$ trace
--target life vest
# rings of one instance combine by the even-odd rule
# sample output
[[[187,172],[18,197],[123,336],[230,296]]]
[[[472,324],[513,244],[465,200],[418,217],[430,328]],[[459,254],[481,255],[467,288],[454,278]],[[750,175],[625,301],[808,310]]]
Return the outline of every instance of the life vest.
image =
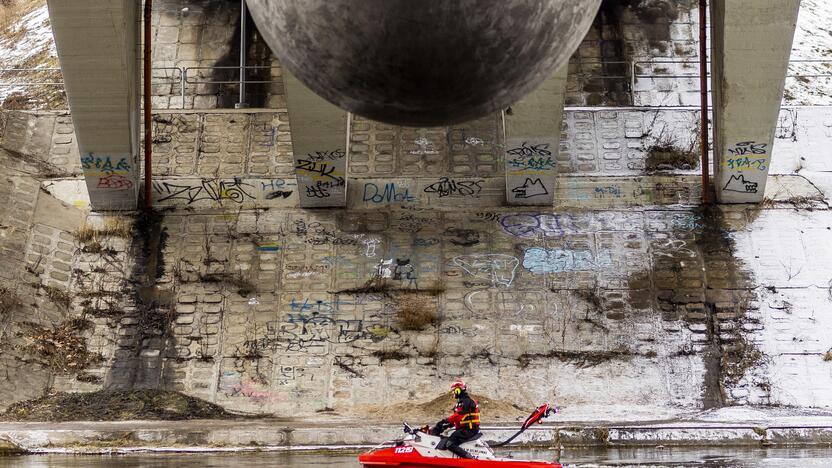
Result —
[[[476,407],[475,411],[464,414],[460,424],[463,427],[467,427],[469,429],[479,428],[480,424],[480,413],[478,404],[474,401]]]
[[[463,428],[470,429],[478,429],[480,425],[480,411],[478,403],[474,399],[467,397],[473,405],[473,410],[465,410],[464,406],[468,406],[470,408],[471,405],[464,405],[463,402],[458,403],[454,410],[454,414],[448,419],[457,429]]]

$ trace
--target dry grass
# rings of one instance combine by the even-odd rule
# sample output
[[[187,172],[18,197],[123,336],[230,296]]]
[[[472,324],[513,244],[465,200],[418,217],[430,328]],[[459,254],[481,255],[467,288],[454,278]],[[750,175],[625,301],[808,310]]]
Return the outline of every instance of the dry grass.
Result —
[[[65,321],[51,329],[31,323],[27,324],[28,331],[21,334],[30,342],[22,347],[27,351],[37,356],[47,366],[57,373],[69,374],[81,371],[91,365],[99,363],[103,360],[101,354],[89,352],[86,339],[79,334],[91,326],[91,322],[80,319]]]
[[[32,105],[30,97],[19,92],[13,92],[7,96],[4,100],[2,104],[2,110],[22,110],[31,109]]]
[[[102,227],[95,226],[91,224],[87,223],[83,226],[74,232],[75,238],[80,242],[87,244],[100,244],[101,240],[108,237],[118,237],[128,239],[132,237],[133,223],[131,219],[123,217],[112,217],[105,220]]]
[[[39,8],[45,7],[46,0],[0,0],[0,40],[8,46],[12,46],[25,40],[30,31],[23,26],[21,19]],[[0,105],[1,110],[49,109],[67,109],[66,95],[61,86],[44,85],[42,86],[27,86],[23,93],[17,92],[10,94]],[[59,67],[57,57],[52,56],[49,47],[45,46],[28,54],[25,59],[15,61],[8,57],[0,57],[0,68],[13,69],[55,68]],[[42,70],[40,71],[14,72],[2,74],[0,80],[7,82],[52,83],[60,81],[60,72]],[[0,114],[0,135],[4,131],[6,118],[5,114]]]
[[[437,308],[435,299],[425,295],[408,295],[397,296],[395,303],[396,311],[396,323],[401,330],[410,330],[419,331],[436,322],[437,318]]]
[[[646,168],[649,171],[668,170],[680,169],[678,170],[690,170],[696,168],[699,163],[699,155],[691,151],[678,148],[671,144],[655,145],[647,149],[648,156],[646,160]]]
[[[11,29],[15,27],[21,17],[33,11],[37,8],[45,5],[46,0],[0,0],[0,30],[6,38],[7,34],[12,33]]]
[[[832,349],[828,350],[822,359],[826,362],[832,362]]]
[[[15,43],[28,32],[20,26],[20,19],[36,9],[45,5],[46,0],[0,0],[0,38],[11,44]],[[19,64],[3,64],[7,67],[11,65],[18,68]]]
[[[737,386],[749,370],[757,367],[766,360],[765,355],[752,344],[745,341],[744,337],[740,336],[737,350],[723,353],[721,357],[722,376],[725,386],[730,387]]]
[[[758,207],[760,209],[765,209],[774,207],[778,205],[791,205],[796,209],[810,209],[823,206],[824,199],[822,195],[808,196],[801,196],[796,195],[786,198],[773,198],[765,197]]]
[[[56,287],[43,285],[45,286],[41,286],[44,291],[46,295],[52,302],[65,308],[69,307],[72,301],[73,296],[70,292]]]

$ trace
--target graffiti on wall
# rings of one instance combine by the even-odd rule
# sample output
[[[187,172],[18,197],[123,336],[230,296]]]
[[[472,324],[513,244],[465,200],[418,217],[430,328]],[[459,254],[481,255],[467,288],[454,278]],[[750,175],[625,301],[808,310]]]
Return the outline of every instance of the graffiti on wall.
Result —
[[[450,243],[457,246],[466,247],[470,247],[480,243],[480,232],[475,230],[461,228],[449,227],[444,232],[444,234]]]
[[[612,255],[610,250],[602,250],[595,256],[591,250],[571,249],[567,248],[559,249],[549,249],[534,247],[526,250],[524,255],[523,266],[535,275],[581,271],[591,271],[601,268],[612,266]]]
[[[297,185],[294,179],[276,178],[247,178],[234,177],[223,179],[206,178],[192,179],[165,179],[152,181],[152,189],[154,200],[159,203],[192,205],[198,204],[231,202],[235,204],[252,203],[261,203],[272,205],[284,200],[292,204],[290,198],[296,191]],[[114,184],[122,181],[110,177],[106,183]]]
[[[757,193],[759,184],[756,182],[746,180],[744,174],[732,175],[722,190],[743,193]]]
[[[520,263],[516,257],[510,255],[500,254],[475,254],[471,255],[458,256],[453,259],[453,263],[468,274],[476,278],[490,281],[494,287],[500,286],[509,287],[513,282],[515,277],[515,273]]]
[[[275,321],[267,323],[267,331],[264,336],[251,340],[247,340],[242,344],[246,353],[258,353],[264,350],[276,351],[297,352],[316,355],[326,354],[329,344],[336,344],[353,343],[362,339],[374,339],[380,335],[372,332],[377,328],[377,324],[365,325],[365,321],[360,319],[341,319],[314,314],[290,314],[285,321]]]
[[[380,278],[391,279],[395,281],[406,282],[405,286],[418,288],[417,277],[414,265],[411,262],[411,258],[395,258],[393,259],[381,260],[376,267],[376,276]]]
[[[289,180],[280,178],[266,180],[260,181],[261,189],[265,196],[266,200],[278,199],[280,198],[285,199],[289,197],[296,188],[297,184],[295,180]]]
[[[540,214],[528,213],[520,213],[503,216],[500,220],[501,227],[508,233],[514,236],[522,238],[554,237],[558,237],[562,236],[568,232],[574,232],[577,230],[573,219],[570,214],[554,214],[544,213]]]
[[[506,171],[506,197],[510,203],[519,204],[548,204],[554,201],[554,187],[556,172],[556,163],[553,155],[554,139],[541,139],[551,141],[537,141],[533,142],[519,140],[509,141],[506,153],[505,167]]]
[[[294,167],[296,172],[301,206],[339,206],[345,202],[346,182],[346,153],[340,149],[328,151],[317,151],[309,153],[304,157],[295,159]]]
[[[439,198],[450,197],[467,197],[478,198],[482,189],[482,185],[485,181],[481,179],[467,180],[460,180],[447,177],[442,177],[437,181],[432,183],[425,187],[424,192],[430,194],[436,194]]]
[[[203,179],[193,182],[184,181],[180,183],[176,183],[167,181],[153,182],[153,190],[158,202],[175,201],[184,203],[188,205],[202,201],[218,202],[227,200],[239,204],[249,200],[255,200],[255,186],[244,182],[238,178],[232,179]]]
[[[768,153],[768,144],[764,143],[758,143],[754,141],[747,141],[743,142],[738,142],[727,150],[729,154],[722,164],[729,169],[739,171],[767,171],[769,158]]]
[[[414,203],[418,201],[418,198],[412,195],[409,188],[401,185],[400,183],[392,182],[382,183],[368,182],[364,184],[362,201],[366,203],[378,204],[401,203]]]
[[[313,177],[322,178],[328,178],[336,181],[341,180],[341,176],[337,174],[337,167],[327,162],[317,162],[312,160],[302,159],[298,159],[296,162],[295,169],[300,172],[311,174]]]
[[[228,398],[249,398],[253,403],[264,404],[276,400],[278,397],[269,391],[267,383],[259,380],[246,377],[238,371],[232,370],[226,370],[221,373],[218,386],[218,391]]]
[[[419,149],[409,151],[410,154],[415,155],[430,155],[439,153],[434,145],[425,137],[421,137],[415,140],[414,139],[414,143]]]
[[[81,157],[82,169],[86,177],[104,177],[116,174],[125,176],[130,173],[132,167],[127,156],[98,155],[92,153]]]
[[[525,141],[524,141],[519,145],[515,146],[507,151],[508,155],[515,157],[528,158],[538,157],[541,158],[548,158],[552,156],[550,149],[550,145],[548,143],[544,143],[533,145]]]
[[[541,178],[526,178],[521,186],[513,188],[512,192],[517,199],[528,199],[548,195],[549,193]]]
[[[96,187],[100,189],[112,190],[119,191],[132,189],[134,185],[133,181],[121,174],[112,174],[100,178]]]
[[[121,192],[132,190],[136,184],[131,175],[133,168],[128,155],[102,155],[91,153],[81,156],[81,164],[84,175],[87,179],[90,189],[95,189],[105,191]]]

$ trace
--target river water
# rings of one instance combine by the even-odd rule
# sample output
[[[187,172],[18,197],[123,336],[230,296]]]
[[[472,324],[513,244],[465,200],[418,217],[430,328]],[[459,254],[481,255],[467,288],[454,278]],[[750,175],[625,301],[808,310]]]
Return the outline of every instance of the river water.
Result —
[[[566,467],[735,467],[740,468],[763,467],[832,467],[832,448],[744,449],[717,448],[711,449],[652,449],[621,449],[551,452],[511,452],[512,456],[548,460],[559,459]],[[283,467],[290,468],[313,467],[348,468],[359,468],[355,453],[337,453],[333,454],[290,452],[250,453],[162,454],[139,454],[103,456],[50,454],[0,458],[0,468],[10,467],[33,468],[81,467],[152,468],[162,467],[205,468]]]

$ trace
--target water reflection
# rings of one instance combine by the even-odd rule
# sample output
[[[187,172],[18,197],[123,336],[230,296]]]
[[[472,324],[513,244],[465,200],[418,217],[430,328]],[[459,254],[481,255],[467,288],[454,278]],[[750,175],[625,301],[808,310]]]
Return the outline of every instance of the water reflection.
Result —
[[[579,468],[602,467],[724,467],[728,468],[785,467],[832,467],[832,448],[793,448],[747,449],[725,448],[695,449],[668,448],[664,449],[626,449],[572,450],[560,452],[560,459],[565,466]],[[11,467],[30,468],[85,467],[149,468],[166,467],[221,468],[274,467],[297,468],[305,467],[358,468],[356,460],[357,452],[340,452],[335,454],[295,452],[247,453],[179,454],[141,454],[100,456],[38,455],[0,458],[0,468]],[[550,451],[511,452],[516,458],[557,460],[559,453]]]

